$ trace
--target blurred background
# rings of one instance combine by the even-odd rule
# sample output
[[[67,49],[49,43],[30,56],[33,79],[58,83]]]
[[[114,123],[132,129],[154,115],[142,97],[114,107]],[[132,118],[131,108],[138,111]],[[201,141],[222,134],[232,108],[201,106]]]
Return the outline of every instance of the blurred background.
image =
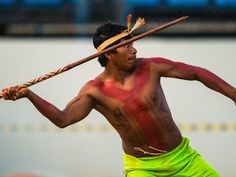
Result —
[[[235,35],[236,31],[236,1],[234,0],[150,0],[68,0],[0,0],[0,34],[3,36],[76,36],[92,35],[98,24],[109,20],[121,23],[125,23],[126,17],[128,13],[132,13],[134,17],[144,17],[148,23],[144,30],[160,23],[185,15],[191,16],[191,20],[171,30],[166,31],[159,34],[166,35]]]
[[[146,25],[135,31],[135,35],[185,15],[190,16],[188,20],[141,40],[136,41],[134,45],[138,51],[138,57],[148,57],[159,56],[200,66],[208,69],[215,73],[229,83],[236,87],[235,73],[236,59],[236,0],[97,0],[0,0],[0,89],[15,85],[24,83],[39,76],[96,53],[92,43],[92,36],[96,29],[101,23],[109,21],[126,24],[126,17],[130,12],[133,16],[133,21],[139,17],[145,17]],[[99,112],[92,111],[87,118],[81,122],[60,130],[40,114],[27,99],[23,99],[13,102],[0,99],[0,177],[122,177],[123,165],[121,142],[119,137]],[[208,89],[200,83],[164,78],[162,83],[173,117],[183,134],[190,138],[192,146],[219,172],[222,177],[235,177],[236,150],[236,112],[235,105],[230,99]],[[61,109],[74,97],[85,83],[104,70],[95,59],[66,72],[29,88]]]

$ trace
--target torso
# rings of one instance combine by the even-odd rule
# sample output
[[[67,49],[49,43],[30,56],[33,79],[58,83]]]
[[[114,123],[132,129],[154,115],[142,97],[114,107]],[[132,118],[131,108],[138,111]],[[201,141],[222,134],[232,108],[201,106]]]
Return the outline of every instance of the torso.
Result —
[[[160,76],[152,71],[151,63],[147,60],[142,60],[140,65],[138,64],[130,80],[122,86],[114,82],[107,82],[98,78],[87,83],[91,86],[90,93],[97,102],[95,109],[104,115],[106,118],[119,134],[122,140],[123,148],[125,153],[138,157],[145,156],[149,155],[136,150],[135,147],[141,148],[143,150],[152,153],[156,153],[157,151],[150,148],[148,146],[166,151],[169,151],[176,147],[181,141],[182,137],[180,132],[173,120],[160,83]]]

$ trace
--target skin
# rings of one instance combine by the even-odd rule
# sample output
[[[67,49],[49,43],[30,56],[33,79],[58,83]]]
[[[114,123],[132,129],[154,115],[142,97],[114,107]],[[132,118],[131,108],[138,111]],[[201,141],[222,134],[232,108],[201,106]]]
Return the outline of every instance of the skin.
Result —
[[[60,110],[52,104],[48,102],[27,88],[14,87],[3,90],[5,100],[16,100],[22,98],[28,98],[41,113],[57,126],[63,128],[80,121],[86,117],[93,108],[101,113],[116,130],[122,139],[122,145],[125,153],[138,157],[157,155],[172,150],[181,143],[182,136],[173,119],[160,83],[161,77],[168,77],[189,80],[195,80],[200,82],[209,88],[220,93],[236,102],[236,89],[217,76],[213,73],[203,68],[186,64],[185,63],[175,62],[162,58],[136,59],[137,52],[132,43],[125,46],[118,48],[116,52],[106,54],[108,61],[104,71],[93,80],[86,83],[75,98],[71,100],[63,110]]]

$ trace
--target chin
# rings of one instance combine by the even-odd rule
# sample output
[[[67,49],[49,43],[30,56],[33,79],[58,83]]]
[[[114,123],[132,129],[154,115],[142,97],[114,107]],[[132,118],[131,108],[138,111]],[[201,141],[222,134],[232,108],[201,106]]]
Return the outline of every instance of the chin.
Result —
[[[136,67],[135,61],[134,63],[130,64],[129,65],[127,68],[128,71],[131,71],[135,69]]]

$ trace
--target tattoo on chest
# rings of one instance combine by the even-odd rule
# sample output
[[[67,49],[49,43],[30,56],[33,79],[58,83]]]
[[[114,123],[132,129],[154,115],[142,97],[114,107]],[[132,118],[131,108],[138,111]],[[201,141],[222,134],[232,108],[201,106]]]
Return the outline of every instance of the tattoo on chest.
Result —
[[[161,126],[168,128],[170,130],[175,130],[176,128],[176,126],[172,119],[168,108],[167,105],[160,96],[160,98],[159,99],[158,94],[154,93],[150,93],[150,99],[146,99],[148,104],[153,111],[153,112],[155,115],[156,119],[158,122],[158,124],[164,124]]]
[[[124,112],[122,112],[121,108],[117,107],[113,110],[113,116],[114,118],[113,123],[116,127],[116,128],[120,129],[121,128],[127,131],[128,131],[130,125],[129,124],[129,119],[127,114],[126,116]]]
[[[140,128],[142,128],[136,123],[138,122],[133,121],[133,117],[130,116],[128,112],[126,112],[126,110],[122,108],[116,107],[113,111],[113,115],[115,118],[116,119],[114,123],[115,123],[115,127],[118,129],[122,129],[125,137],[125,139],[129,141],[129,143],[136,145],[140,143],[138,142],[145,141],[145,137],[144,136],[141,132],[142,132]]]
[[[158,102],[158,98],[156,93],[151,93],[149,94],[151,99],[154,104],[157,104]]]
[[[119,118],[124,117],[123,113],[121,112],[120,108],[116,107],[113,111],[113,116]]]

